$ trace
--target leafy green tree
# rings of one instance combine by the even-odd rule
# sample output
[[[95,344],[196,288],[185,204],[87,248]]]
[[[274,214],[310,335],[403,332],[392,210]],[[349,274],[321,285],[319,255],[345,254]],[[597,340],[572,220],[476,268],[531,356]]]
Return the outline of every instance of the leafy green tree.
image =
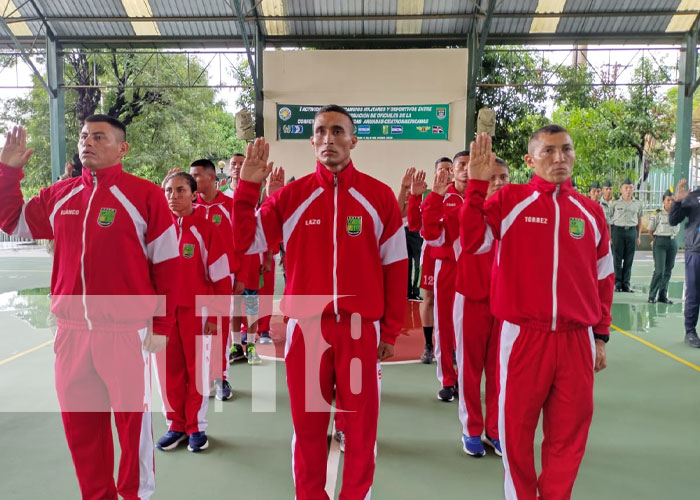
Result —
[[[120,54],[114,52],[91,58],[77,50],[68,55],[67,81],[74,81],[81,85],[104,85],[104,89],[90,89],[86,91],[66,89],[66,150],[69,159],[77,150],[77,137],[83,118],[96,112],[108,114],[118,118],[127,124],[127,135],[131,148],[124,161],[126,170],[159,183],[171,167],[187,167],[193,159],[205,157],[215,161],[228,158],[233,151],[243,151],[244,143],[235,138],[235,118],[224,109],[224,102],[217,101],[215,89],[208,88],[186,88],[188,75],[199,76],[199,85],[207,81],[206,71],[197,61],[178,54],[165,55],[168,61],[156,69],[156,59],[149,53]],[[29,196],[51,183],[48,96],[35,78],[33,89],[25,96],[4,101],[0,107],[0,121],[21,124],[28,129],[29,144],[37,150],[25,169],[23,184],[24,196]]]
[[[493,109],[496,115],[496,133],[494,141],[494,150],[514,168],[524,168],[523,156],[527,150],[527,141],[532,132],[547,122],[545,115],[545,106],[548,95],[548,88],[544,86],[551,72],[548,64],[539,53],[519,50],[522,47],[493,47],[484,52],[480,81],[482,85],[477,88],[477,110],[484,106]]]

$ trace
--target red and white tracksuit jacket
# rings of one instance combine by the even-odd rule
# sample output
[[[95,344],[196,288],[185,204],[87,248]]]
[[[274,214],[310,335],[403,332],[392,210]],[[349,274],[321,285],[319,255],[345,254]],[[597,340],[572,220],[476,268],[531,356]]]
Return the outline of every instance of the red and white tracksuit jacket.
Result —
[[[421,279],[420,288],[429,291],[434,291],[434,281],[435,259],[433,255],[433,247],[429,246],[424,240],[421,252],[420,264],[421,266]],[[409,195],[409,202],[407,212],[408,231],[420,232],[422,228],[421,204],[423,200],[420,195]]]
[[[485,431],[491,439],[498,439],[498,373],[497,369],[498,349],[498,329],[501,323],[491,315],[489,300],[491,277],[495,247],[487,252],[477,255],[461,252],[458,259],[453,319],[455,336],[459,382],[459,417],[463,434],[469,436],[479,436]],[[482,373],[486,376],[485,394],[486,416],[485,426],[482,409],[481,390]]]
[[[435,279],[434,283],[435,355],[437,363],[437,377],[442,387],[455,386],[457,382],[457,372],[454,367],[453,356],[455,349],[455,336],[453,318],[456,272],[456,261],[460,253],[459,228],[459,211],[463,202],[463,197],[451,183],[444,197],[432,191],[426,198],[421,207],[423,222],[421,234],[428,245],[432,247],[432,254],[435,258]]]
[[[613,267],[606,221],[600,205],[577,193],[569,180],[555,185],[535,175],[530,183],[523,185],[507,185],[485,201],[488,181],[469,181],[464,206],[461,214],[463,247],[466,252],[480,254],[490,250],[495,240],[501,240],[496,253],[491,294],[491,311],[502,321],[499,355],[499,430],[505,469],[505,493],[508,500],[535,500],[538,496],[548,499],[569,499],[584,451],[593,411],[593,381],[595,358],[594,334],[609,335],[610,313],[613,291]],[[537,478],[534,464],[533,442],[540,411],[543,411],[544,433],[541,476]]]
[[[150,356],[140,348],[151,317],[155,333],[166,335],[172,330],[178,282],[177,235],[162,190],[154,184],[124,172],[121,164],[95,172],[83,168],[82,177],[66,179],[41,190],[39,194],[24,204],[20,188],[21,170],[0,163],[0,229],[23,238],[56,239],[51,283],[52,311],[56,316],[58,328],[54,345],[56,386],[67,439],[84,499],[117,499],[117,493],[128,499],[149,499],[155,488],[151,417]],[[111,433],[111,408],[114,412],[121,445],[121,458],[117,486],[113,478],[113,445]],[[157,294],[165,299],[158,302]]]
[[[170,430],[191,434],[204,431],[207,426],[206,414],[208,406],[210,373],[210,360],[219,358],[212,355],[213,336],[204,334],[204,325],[207,321],[216,324],[218,315],[214,313],[210,318],[210,309],[215,299],[206,301],[205,296],[229,296],[231,291],[230,254],[232,247],[221,239],[215,226],[195,211],[192,215],[174,218],[178,228],[180,275],[183,283],[176,301],[176,324],[165,350],[158,352],[156,356],[159,379],[166,410],[166,419]]]
[[[226,247],[226,252],[229,257],[229,266],[231,273],[231,287],[241,272],[242,255],[237,255],[233,247],[232,220],[232,199],[219,190],[215,198],[211,203],[206,202],[200,192],[198,195],[197,200],[193,205],[197,214],[212,223],[217,231],[220,239]],[[230,344],[230,337],[229,326],[230,320],[230,314],[220,319],[223,334],[219,338],[220,342],[213,346],[214,359],[219,358],[221,361],[220,365],[211,364],[211,378],[227,379],[229,366],[228,355]],[[228,293],[232,292],[231,288]]]
[[[377,360],[377,347],[380,339],[393,345],[403,324],[406,304],[407,251],[404,231],[397,201],[391,189],[373,178],[356,170],[352,163],[336,175],[319,163],[315,172],[288,184],[265,201],[255,217],[258,186],[242,180],[234,196],[234,242],[251,253],[263,251],[284,241],[287,282],[281,308],[289,318],[285,356],[294,432],[292,444],[295,490],[298,499],[328,499],[324,491],[327,454],[326,433],[334,384],[345,415],[346,448],[341,499],[368,498],[373,479],[381,372]]]

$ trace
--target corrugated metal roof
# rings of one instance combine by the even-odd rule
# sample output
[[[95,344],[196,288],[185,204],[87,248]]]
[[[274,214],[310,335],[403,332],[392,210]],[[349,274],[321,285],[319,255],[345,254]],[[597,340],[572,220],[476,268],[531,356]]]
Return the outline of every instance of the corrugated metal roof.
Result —
[[[431,46],[463,44],[474,27],[480,32],[489,0],[412,0],[399,6],[399,0],[240,0],[245,14],[248,33],[252,34],[259,27],[268,44],[278,45],[331,46]],[[120,44],[237,46],[241,45],[239,23],[231,3],[223,0],[147,0],[157,29],[154,36],[137,37],[133,28],[145,25],[137,19],[130,18],[121,0],[41,0],[41,2],[23,2],[19,8],[20,18],[41,41],[45,35],[43,20],[60,41],[67,45]],[[556,32],[531,34],[530,29],[536,16],[538,0],[496,0],[488,40],[494,43],[570,43],[587,41],[610,42],[679,43],[684,33],[666,31],[681,0],[567,0],[556,22]],[[11,45],[9,33],[2,27],[0,31],[0,44]],[[269,13],[272,6],[284,15],[265,15],[263,8]],[[35,37],[20,37],[23,43],[32,43]]]

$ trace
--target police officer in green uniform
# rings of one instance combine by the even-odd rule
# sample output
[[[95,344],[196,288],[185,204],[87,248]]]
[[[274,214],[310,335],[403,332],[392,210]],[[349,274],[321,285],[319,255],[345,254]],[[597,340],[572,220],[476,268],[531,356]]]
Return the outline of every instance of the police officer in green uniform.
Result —
[[[600,201],[601,196],[602,192],[601,191],[601,186],[598,180],[592,182],[589,188],[588,197],[593,201],[597,203]]]
[[[631,198],[635,188],[629,178],[625,178],[620,189],[621,197],[610,204],[611,216],[611,230],[615,275],[615,292],[633,292],[630,286],[631,271],[636,245],[640,245],[641,233],[642,202]]]
[[[675,238],[681,226],[670,226],[668,218],[673,199],[673,193],[668,189],[663,195],[663,207],[657,210],[651,215],[648,228],[649,233],[652,237],[652,242],[654,261],[654,271],[650,287],[648,303],[660,302],[670,304],[674,303],[667,297],[667,290],[677,252],[677,245]]]
[[[612,196],[613,192],[612,183],[610,180],[606,180],[603,182],[602,193],[602,197],[599,201],[603,209],[606,219],[607,224],[610,226],[612,213],[610,207],[613,201]]]

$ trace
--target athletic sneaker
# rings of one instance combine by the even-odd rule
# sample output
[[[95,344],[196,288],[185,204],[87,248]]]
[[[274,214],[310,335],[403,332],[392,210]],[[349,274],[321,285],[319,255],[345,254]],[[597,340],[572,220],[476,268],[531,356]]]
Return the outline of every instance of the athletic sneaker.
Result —
[[[420,359],[421,363],[426,364],[430,364],[433,362],[434,358],[433,346],[431,345],[426,345],[424,349],[424,351]]]
[[[485,450],[480,436],[469,436],[463,435],[462,439],[463,445],[463,451],[468,454],[475,457],[483,457],[485,454]]]
[[[696,348],[700,348],[700,338],[698,338],[698,336],[696,332],[688,332],[685,336],[685,343],[692,347]]]
[[[274,342],[273,341],[270,336],[269,332],[261,332],[259,336],[258,341],[260,344],[271,344]]]
[[[173,431],[169,431],[157,441],[156,447],[160,450],[164,451],[168,451],[176,448],[179,444],[187,439],[187,435],[183,432]]]
[[[254,343],[249,343],[246,348],[247,352],[248,364],[251,365],[259,365],[262,363],[261,359],[257,353]]]
[[[196,432],[189,435],[189,439],[188,450],[192,452],[198,452],[207,449],[209,445],[205,432]]]
[[[345,452],[345,435],[343,431],[336,431],[334,435],[334,439],[339,442],[339,448],[341,452]]]
[[[502,456],[502,452],[501,448],[500,441],[499,439],[494,439],[490,437],[486,434],[483,440],[482,440],[484,444],[486,444],[490,446],[494,449],[495,454],[499,456]]]
[[[456,393],[454,386],[446,386],[441,389],[438,393],[437,398],[445,402],[449,402],[453,401]]]
[[[229,363],[233,363],[236,361],[242,360],[246,358],[243,348],[241,344],[233,344],[230,349],[229,358]]]
[[[232,389],[228,380],[217,379],[216,390],[216,399],[221,401],[225,401],[230,400],[233,396]]]

